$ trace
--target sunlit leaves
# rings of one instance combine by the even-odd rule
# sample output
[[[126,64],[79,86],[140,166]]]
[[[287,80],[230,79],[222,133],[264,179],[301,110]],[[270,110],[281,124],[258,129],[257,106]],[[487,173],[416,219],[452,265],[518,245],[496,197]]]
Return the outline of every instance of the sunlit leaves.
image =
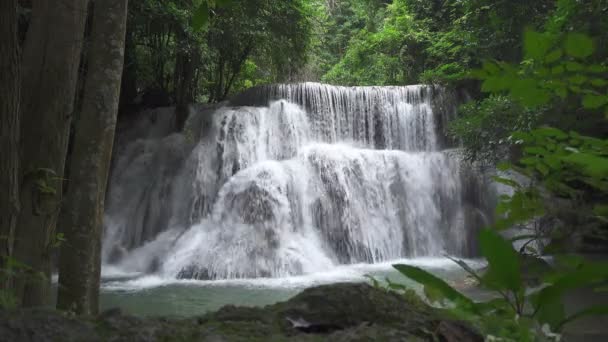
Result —
[[[561,159],[565,161],[571,163],[580,167],[584,173],[592,177],[599,178],[599,179],[608,178],[608,158],[588,153],[573,153]]]

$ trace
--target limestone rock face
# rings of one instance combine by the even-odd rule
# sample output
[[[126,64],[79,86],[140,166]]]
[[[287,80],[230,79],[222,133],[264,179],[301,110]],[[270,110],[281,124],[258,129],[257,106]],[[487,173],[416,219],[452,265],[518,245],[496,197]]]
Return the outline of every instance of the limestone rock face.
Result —
[[[24,310],[16,312],[0,311],[0,341],[130,341],[325,341],[483,341],[482,337],[464,323],[444,319],[435,310],[420,303],[409,302],[397,294],[374,288],[366,284],[332,284],[308,289],[287,301],[262,308],[251,308],[227,306],[214,313],[200,317],[180,319],[174,318],[142,318],[125,315],[118,309],[108,311],[96,318],[72,318],[55,311],[45,310]]]

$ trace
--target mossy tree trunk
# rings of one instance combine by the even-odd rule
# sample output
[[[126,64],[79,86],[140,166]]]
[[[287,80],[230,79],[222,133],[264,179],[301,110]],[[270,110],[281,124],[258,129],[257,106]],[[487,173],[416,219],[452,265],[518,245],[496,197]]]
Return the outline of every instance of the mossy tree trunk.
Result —
[[[82,107],[75,129],[74,147],[71,158],[69,186],[63,206],[60,220],[66,241],[61,247],[59,261],[59,282],[57,307],[62,310],[69,310],[81,315],[92,315],[97,313],[98,307],[101,241],[105,194],[111,158],[120,94],[121,79],[124,59],[125,34],[127,14],[127,0],[95,0],[91,39],[91,49],[88,54],[88,70],[85,80]]]
[[[49,305],[50,295],[51,251],[56,233],[56,219],[61,204],[62,184],[70,124],[73,108],[87,9],[87,0],[38,0],[32,2],[32,15],[23,50],[21,100],[21,207],[15,235],[14,258],[28,266],[28,270],[15,279],[14,288],[18,302],[23,306]]]
[[[18,0],[1,0],[0,5],[0,62],[0,187],[0,271],[6,268],[8,259],[12,254],[14,235],[19,209],[19,147],[20,125],[20,64],[18,30]],[[8,286],[7,278],[0,273],[0,289]]]

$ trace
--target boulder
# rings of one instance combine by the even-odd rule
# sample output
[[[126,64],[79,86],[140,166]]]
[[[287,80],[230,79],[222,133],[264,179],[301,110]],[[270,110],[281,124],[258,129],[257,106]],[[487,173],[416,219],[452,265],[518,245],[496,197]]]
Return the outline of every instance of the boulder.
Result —
[[[185,319],[154,317],[143,318],[126,315],[117,309],[108,311],[95,318],[76,318],[51,310],[23,310],[15,312],[0,311],[0,341],[192,341],[410,341],[483,341],[483,337],[466,324],[445,318],[433,308],[413,302],[398,294],[364,284],[345,283],[321,286],[305,290],[288,301],[261,308],[227,306],[214,313],[199,317]]]

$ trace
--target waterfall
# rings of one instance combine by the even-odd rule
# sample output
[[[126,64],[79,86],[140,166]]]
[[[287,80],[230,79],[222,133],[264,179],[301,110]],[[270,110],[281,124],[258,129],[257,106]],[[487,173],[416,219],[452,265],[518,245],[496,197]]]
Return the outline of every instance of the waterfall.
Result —
[[[429,86],[383,87],[338,87],[312,83],[255,87],[217,108],[194,110],[183,133],[170,133],[171,109],[154,111],[119,137],[108,193],[103,254],[103,262],[142,272],[154,272],[170,277],[208,279],[291,276],[327,270],[340,264],[373,263],[405,257],[439,256],[444,255],[469,256],[475,252],[471,237],[481,225],[487,208],[483,180],[461,163],[455,150],[450,147],[442,129],[456,107],[445,91]]]

